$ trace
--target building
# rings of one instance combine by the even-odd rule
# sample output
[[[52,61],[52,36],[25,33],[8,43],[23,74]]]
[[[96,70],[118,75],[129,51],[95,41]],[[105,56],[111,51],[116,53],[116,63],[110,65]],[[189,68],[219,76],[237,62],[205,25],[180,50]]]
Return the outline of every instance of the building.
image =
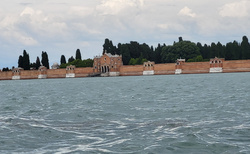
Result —
[[[59,69],[59,64],[57,62],[53,63],[53,65],[51,67],[51,69]]]
[[[94,73],[100,73],[101,76],[119,76],[120,74],[120,67],[123,66],[122,57],[121,55],[116,55],[118,54],[113,55],[109,53],[105,52],[102,56],[98,56],[94,57],[94,61],[93,66]]]

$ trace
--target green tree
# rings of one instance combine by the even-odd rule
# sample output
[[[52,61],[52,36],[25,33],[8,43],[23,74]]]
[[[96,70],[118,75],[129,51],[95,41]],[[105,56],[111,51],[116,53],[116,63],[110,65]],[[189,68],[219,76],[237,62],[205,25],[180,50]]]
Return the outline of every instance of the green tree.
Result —
[[[217,47],[215,43],[213,41],[211,44],[210,57],[211,58],[219,57],[218,56],[217,51]]]
[[[119,50],[121,51],[123,63],[124,65],[128,65],[129,62],[131,58],[128,46],[127,44],[123,44],[117,47],[121,48]]]
[[[29,55],[26,51],[25,49],[23,52],[23,69],[26,70],[30,70],[30,62]]]
[[[37,57],[35,65],[36,70],[37,68],[38,70],[41,65],[39,57]]]
[[[23,68],[23,57],[24,56],[20,55],[18,61],[18,67]]]
[[[108,53],[110,53],[114,55],[115,53],[116,55],[115,51],[116,53],[116,48],[113,44],[112,41],[107,38],[106,38],[103,45],[103,55],[105,51]]]
[[[43,66],[47,67],[48,70],[49,68],[49,63],[48,54],[46,52],[42,51],[42,61],[41,61]]]
[[[248,38],[245,36],[243,36],[241,44],[242,55],[242,59],[250,59],[250,45],[248,41]]]
[[[187,60],[189,59],[193,59],[198,56],[200,55],[199,49],[196,45],[195,43],[188,41],[179,41],[181,42],[174,43],[173,46],[171,46],[169,47],[166,55],[165,54],[166,60],[166,62],[170,62],[171,63],[175,62],[177,58],[183,58]]]
[[[68,59],[68,63],[73,62],[75,60],[73,56],[72,56]]]
[[[61,55],[61,57],[60,61],[61,65],[64,64],[66,64],[66,59],[64,55]]]
[[[77,49],[76,52],[76,58],[75,59],[83,60],[82,59],[80,49]]]
[[[160,60],[162,60],[161,56],[162,50],[164,46],[163,46],[159,44],[158,45],[154,52],[154,61],[156,64],[161,63],[163,62]]]
[[[225,55],[225,59],[228,60],[233,60],[234,59],[233,54],[233,43],[231,42],[226,44]]]

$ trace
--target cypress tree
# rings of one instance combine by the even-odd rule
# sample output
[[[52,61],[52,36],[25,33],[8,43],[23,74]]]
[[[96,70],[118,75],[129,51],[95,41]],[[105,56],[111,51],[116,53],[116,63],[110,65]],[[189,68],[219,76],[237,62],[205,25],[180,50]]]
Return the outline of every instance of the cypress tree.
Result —
[[[23,52],[23,69],[26,70],[30,70],[30,62],[29,55],[26,51],[25,49]]]
[[[39,70],[39,68],[41,65],[39,57],[37,57],[35,66],[37,70],[38,68]]]
[[[46,52],[42,51],[42,65],[46,67],[47,67],[48,70],[49,68],[49,63],[48,56]]]
[[[77,49],[76,51],[76,55],[75,59],[78,60],[76,59],[82,60],[81,55],[80,49]]]
[[[66,64],[66,59],[64,55],[61,55],[60,63],[62,64]]]
[[[23,56],[20,55],[18,61],[18,67],[23,68]]]
[[[248,38],[245,36],[243,36],[241,45],[242,55],[242,59],[249,59],[250,57],[250,45],[248,41]]]

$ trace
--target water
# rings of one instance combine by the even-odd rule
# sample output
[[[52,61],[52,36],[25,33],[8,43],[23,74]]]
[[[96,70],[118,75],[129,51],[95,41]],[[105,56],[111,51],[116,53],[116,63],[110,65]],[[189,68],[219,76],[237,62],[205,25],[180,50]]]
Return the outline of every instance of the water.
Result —
[[[207,74],[185,75],[153,76],[125,77],[95,78],[57,79],[9,81],[0,81],[0,153],[124,153],[237,153],[250,153],[250,77],[250,73],[235,73],[233,74]]]

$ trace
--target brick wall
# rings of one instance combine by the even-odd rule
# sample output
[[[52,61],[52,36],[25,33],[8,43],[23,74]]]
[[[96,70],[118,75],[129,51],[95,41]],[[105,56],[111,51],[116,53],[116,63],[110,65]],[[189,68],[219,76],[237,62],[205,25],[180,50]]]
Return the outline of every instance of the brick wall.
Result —
[[[12,78],[12,71],[7,71],[9,72],[0,72],[0,80],[11,80]]]
[[[209,73],[210,67],[210,63],[208,62],[187,62],[183,64],[182,67],[182,73],[185,74],[190,74],[205,73]]]
[[[93,68],[91,67],[87,67],[89,68],[76,68],[75,71],[75,76],[78,77],[86,77],[93,73]]]
[[[230,72],[250,72],[250,60],[233,60],[229,61],[224,61],[223,66],[223,72],[227,73]]]
[[[66,76],[66,69],[48,69],[47,72],[47,78],[65,78]]]
[[[131,66],[125,65],[127,66],[121,66],[120,71],[120,75],[123,76],[136,76],[143,75],[143,65],[135,65],[133,66],[129,65]]]
[[[155,64],[154,67],[154,71],[155,75],[162,75],[171,74],[175,74],[175,63],[169,63],[167,64]]]
[[[20,79],[37,79],[38,77],[39,72],[36,70],[21,70],[20,75]]]

